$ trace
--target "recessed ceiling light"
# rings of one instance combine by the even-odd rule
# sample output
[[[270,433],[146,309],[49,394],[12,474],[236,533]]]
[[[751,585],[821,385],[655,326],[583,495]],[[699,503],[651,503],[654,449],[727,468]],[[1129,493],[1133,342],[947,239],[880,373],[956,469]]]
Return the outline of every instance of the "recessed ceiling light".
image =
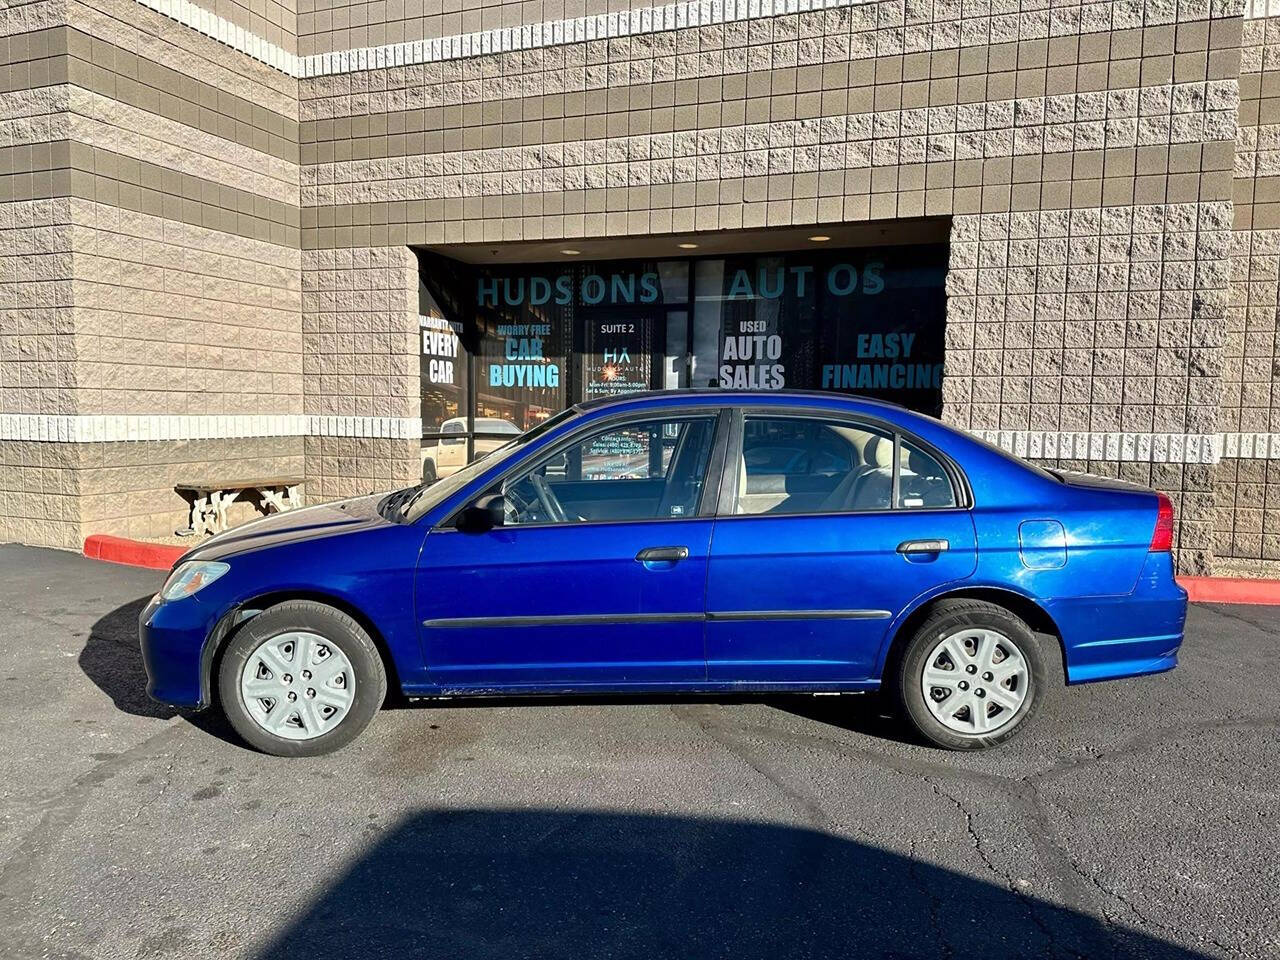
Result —
[[[683,249],[690,250],[698,248],[698,244],[690,242],[684,242],[678,244],[679,249]]]
[[[808,237],[808,240],[812,242],[825,242],[831,240],[830,236],[824,235],[814,235]]]
[[[560,252],[561,254],[569,256],[574,256],[579,255],[581,251],[574,249],[562,249]]]

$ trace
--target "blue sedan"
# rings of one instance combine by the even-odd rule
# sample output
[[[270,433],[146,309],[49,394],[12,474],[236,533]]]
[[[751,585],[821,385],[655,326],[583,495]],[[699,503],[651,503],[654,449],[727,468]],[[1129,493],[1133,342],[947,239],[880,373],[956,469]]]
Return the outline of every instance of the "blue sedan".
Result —
[[[760,692],[852,693],[883,690],[922,740],[941,747],[970,750],[1003,742],[1030,721],[1053,686],[1172,670],[1183,635],[1187,596],[1173,579],[1171,502],[1161,494],[1118,481],[1042,470],[926,416],[885,403],[828,394],[680,391],[585,403],[565,411],[442,481],[266,517],[214,538],[184,556],[141,615],[141,638],[152,697],[188,709],[217,704],[247,743],[278,756],[316,755],[344,746],[368,726],[391,686],[412,698],[570,694]]]

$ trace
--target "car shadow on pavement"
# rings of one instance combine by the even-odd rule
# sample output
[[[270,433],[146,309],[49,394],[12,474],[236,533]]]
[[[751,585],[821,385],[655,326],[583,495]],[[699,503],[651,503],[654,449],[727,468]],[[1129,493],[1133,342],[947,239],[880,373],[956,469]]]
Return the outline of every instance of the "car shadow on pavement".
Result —
[[[434,708],[454,710],[589,705],[633,706],[639,704],[673,705],[696,704],[765,704],[775,709],[800,717],[879,739],[917,746],[923,742],[913,736],[906,724],[893,714],[885,698],[877,692],[836,696],[803,694],[731,694],[701,693],[663,695],[657,694],[595,694],[507,697],[460,697],[446,701],[429,701]],[[383,709],[416,709],[418,705],[402,698],[394,701],[390,696]]]
[[[177,716],[180,711],[152,700],[146,693],[147,680],[141,654],[138,630],[138,619],[150,596],[138,598],[111,611],[95,622],[78,660],[81,670],[100,689],[109,696],[118,710],[137,716],[166,719]]]
[[[236,745],[244,746],[230,726],[217,711],[207,710],[198,713],[179,709],[152,700],[146,691],[147,680],[140,647],[137,619],[150,598],[148,594],[119,607],[96,620],[77,660],[84,674],[109,697],[117,709],[132,715],[165,720],[180,716],[204,732]]]
[[[594,811],[464,810],[420,813],[383,828],[370,813],[367,851],[255,952],[263,959],[314,957],[318,943],[327,956],[442,958],[654,958],[760,960],[783,958],[1094,957],[1187,960],[1204,955],[983,880],[808,827]]]
[[[923,742],[913,735],[907,723],[895,715],[887,697],[876,690],[861,694],[833,696],[793,695],[770,697],[767,702],[774,707],[799,717],[834,726],[852,732],[884,740],[917,746]]]

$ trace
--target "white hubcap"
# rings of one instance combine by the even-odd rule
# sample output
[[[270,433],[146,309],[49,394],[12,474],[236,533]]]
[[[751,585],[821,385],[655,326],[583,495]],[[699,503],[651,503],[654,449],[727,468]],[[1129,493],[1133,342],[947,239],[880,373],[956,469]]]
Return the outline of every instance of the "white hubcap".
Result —
[[[1026,701],[1030,672],[1025,658],[1015,643],[999,632],[980,628],[967,628],[948,635],[936,645],[926,659],[921,681],[925,702],[936,719],[949,729],[962,734],[985,735],[1002,728],[1016,717]]]
[[[353,667],[341,650],[318,635],[307,632],[288,632],[264,641],[249,657],[242,671],[240,691],[249,714],[262,729],[278,737],[293,740],[309,740],[334,729],[347,715],[355,696],[355,679]]]

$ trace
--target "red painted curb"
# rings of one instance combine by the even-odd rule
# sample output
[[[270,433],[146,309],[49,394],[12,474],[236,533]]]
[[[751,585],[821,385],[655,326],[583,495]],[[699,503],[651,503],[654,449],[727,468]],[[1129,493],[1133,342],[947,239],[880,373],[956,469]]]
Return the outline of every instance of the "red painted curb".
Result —
[[[84,543],[83,553],[87,557],[115,563],[139,567],[168,570],[178,558],[187,551],[184,547],[151,543],[125,538],[99,534],[87,537]]]
[[[1241,578],[1195,577],[1180,577],[1176,579],[1188,592],[1190,602],[1262,605],[1280,605],[1280,580],[1257,580]]]

